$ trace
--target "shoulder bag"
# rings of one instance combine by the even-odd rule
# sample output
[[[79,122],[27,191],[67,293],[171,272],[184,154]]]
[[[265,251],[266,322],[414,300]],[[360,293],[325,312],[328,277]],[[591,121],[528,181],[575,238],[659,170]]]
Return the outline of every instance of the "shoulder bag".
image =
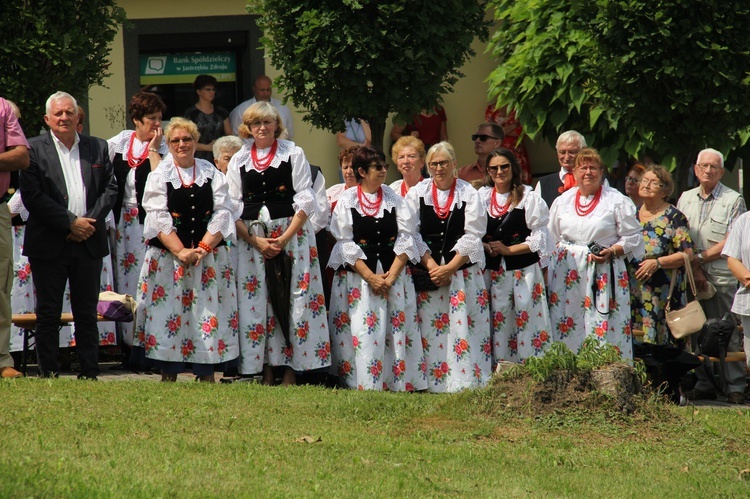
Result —
[[[693,300],[687,303],[687,305],[682,309],[671,311],[671,300],[674,288],[677,278],[677,268],[673,269],[671,275],[669,292],[665,309],[666,321],[672,335],[675,339],[681,339],[686,337],[701,330],[707,319],[699,301],[695,298],[696,294],[696,287],[691,267],[688,256],[684,252],[680,252],[684,260],[685,271],[693,294]]]

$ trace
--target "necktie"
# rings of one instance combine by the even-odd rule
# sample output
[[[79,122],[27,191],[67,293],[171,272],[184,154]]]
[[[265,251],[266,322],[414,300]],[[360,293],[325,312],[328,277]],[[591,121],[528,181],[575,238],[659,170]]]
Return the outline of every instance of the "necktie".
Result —
[[[558,189],[559,192],[562,193],[577,185],[574,177],[572,173],[568,172],[564,174],[563,186]]]

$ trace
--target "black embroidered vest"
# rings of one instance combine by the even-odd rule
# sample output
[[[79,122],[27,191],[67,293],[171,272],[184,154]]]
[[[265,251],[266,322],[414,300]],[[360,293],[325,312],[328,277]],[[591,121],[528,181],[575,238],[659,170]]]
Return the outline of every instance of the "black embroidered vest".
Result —
[[[465,219],[465,202],[453,207],[452,214],[444,219],[440,219],[435,212],[434,208],[425,204],[424,199],[420,198],[420,235],[429,248],[433,259],[440,266],[442,258],[446,264],[454,258],[455,252],[451,250],[459,239],[464,235]],[[467,262],[461,269],[471,266],[472,262]]]
[[[353,234],[353,240],[363,251],[367,258],[364,262],[373,273],[377,272],[377,262],[380,261],[384,272],[389,270],[395,258],[394,247],[398,231],[398,227],[395,210],[385,211],[382,218],[378,218],[360,215],[356,209],[352,208]]]
[[[185,248],[196,248],[205,234],[213,212],[213,192],[211,184],[212,180],[208,178],[202,186],[194,184],[189,187],[175,189],[169,181],[167,185],[167,204],[178,236]],[[157,238],[149,239],[149,245],[162,249],[166,249],[162,242]],[[216,246],[223,246],[226,242],[222,240]]]
[[[254,170],[246,171],[243,165],[240,169],[240,175],[242,183],[242,199],[244,207],[241,219],[246,220],[256,220],[263,205],[268,208],[271,219],[289,217],[294,215],[293,201],[294,191],[292,180],[292,167],[290,161],[286,160],[277,168],[268,168],[262,172]]]
[[[113,164],[118,190],[115,206],[113,208],[113,212],[116,222],[119,222],[124,199],[126,179],[131,168],[121,153],[117,153],[114,158]],[[138,209],[138,216],[140,225],[144,223],[146,213],[142,205],[143,195],[147,178],[151,170],[151,164],[148,158],[136,168],[135,179],[135,191]]]
[[[522,244],[531,233],[531,230],[527,227],[525,219],[525,209],[512,209],[507,213],[498,219],[488,214],[487,232],[483,239],[483,242],[500,241],[507,246],[518,244]],[[524,268],[541,260],[537,252],[530,253],[512,256],[504,256],[500,255],[492,257],[486,254],[486,269],[497,270],[500,268],[500,263],[504,257],[506,263],[505,270],[514,270]]]

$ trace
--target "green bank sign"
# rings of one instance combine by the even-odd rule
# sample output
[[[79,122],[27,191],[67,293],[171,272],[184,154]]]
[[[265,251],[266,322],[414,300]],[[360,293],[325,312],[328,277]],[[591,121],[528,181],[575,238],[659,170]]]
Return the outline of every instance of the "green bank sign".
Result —
[[[197,75],[204,74],[213,75],[220,82],[232,82],[236,80],[236,66],[235,53],[195,53],[191,54],[155,55],[140,55],[140,85],[161,84],[192,83]]]

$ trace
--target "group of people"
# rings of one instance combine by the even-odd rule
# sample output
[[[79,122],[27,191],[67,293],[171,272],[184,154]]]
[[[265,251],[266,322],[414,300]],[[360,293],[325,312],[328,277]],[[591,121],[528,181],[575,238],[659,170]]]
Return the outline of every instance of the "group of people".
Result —
[[[512,150],[502,146],[504,128],[493,122],[482,123],[473,136],[478,161],[459,170],[453,146],[441,139],[427,150],[415,133],[401,136],[392,147],[392,159],[403,179],[385,186],[388,163],[382,153],[364,145],[344,148],[339,157],[343,182],[326,190],[322,174],[309,164],[302,149],[286,138],[286,122],[274,104],[262,99],[244,108],[236,131],[243,140],[228,136],[210,142],[214,164],[198,156],[202,135],[196,122],[177,117],[162,131],[163,102],[154,93],[136,93],[128,108],[135,130],[126,130],[106,142],[76,133],[77,102],[61,91],[48,99],[45,119],[51,132],[28,141],[29,167],[20,174],[20,196],[28,213],[24,249],[36,289],[37,349],[41,376],[57,375],[57,331],[65,283],[69,283],[83,378],[98,376],[96,310],[102,261],[112,247],[115,290],[134,295],[139,305],[135,325],[120,324],[122,340],[131,348],[131,361],[158,368],[167,382],[189,368],[199,380],[214,381],[214,372],[236,369],[240,376],[261,375],[264,383],[294,384],[297,373],[328,368],[344,387],[376,390],[450,392],[485,384],[498,362],[519,362],[542,353],[552,341],[563,341],[576,352],[588,335],[615,346],[625,359],[631,359],[635,329],[643,333],[634,341],[671,342],[664,318],[670,276],[666,270],[682,267],[685,251],[702,291],[709,281],[718,292],[703,304],[708,316],[719,316],[730,308],[746,317],[747,245],[731,227],[745,210],[743,198],[720,183],[724,158],[711,148],[700,152],[694,169],[701,186],[682,195],[676,207],[668,202],[674,186],[668,170],[655,165],[628,171],[625,194],[609,186],[601,159],[578,131],[563,132],[556,145],[561,171],[541,178],[534,190],[524,182],[523,166]],[[17,138],[7,141],[15,169],[23,169],[27,144]],[[203,86],[195,112],[207,113],[213,91]],[[672,304],[685,303],[685,280],[680,272]],[[729,394],[744,392],[744,371],[733,380]],[[221,116],[214,127],[234,128],[235,118]],[[711,391],[699,383],[692,397],[712,397]],[[106,219],[112,212],[115,237],[108,242]]]

